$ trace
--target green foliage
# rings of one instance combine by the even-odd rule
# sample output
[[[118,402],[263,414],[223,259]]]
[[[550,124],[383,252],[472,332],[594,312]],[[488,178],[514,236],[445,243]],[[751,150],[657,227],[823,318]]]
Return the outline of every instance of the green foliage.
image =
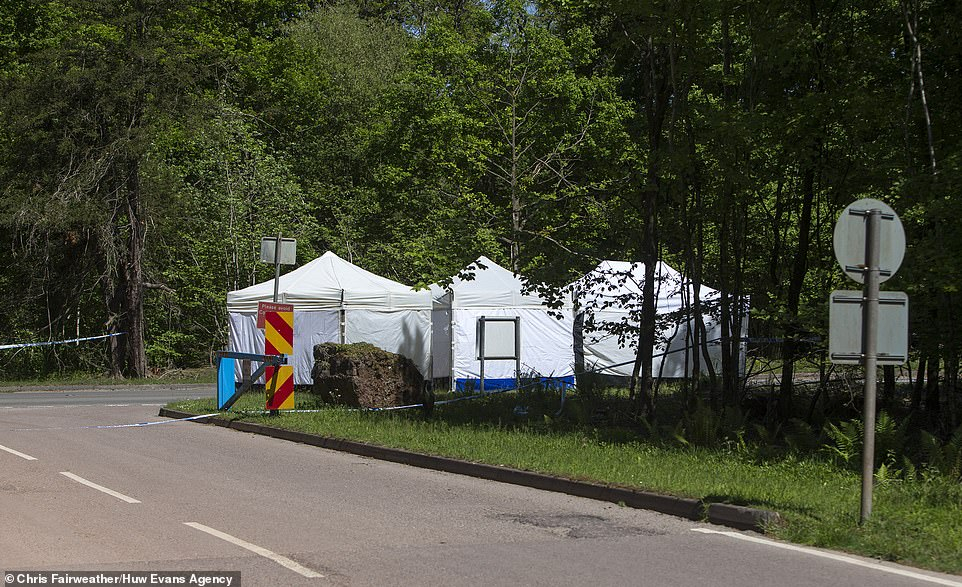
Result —
[[[837,425],[829,422],[824,431],[832,443],[824,445],[824,451],[835,461],[854,470],[860,470],[864,429],[862,421],[858,419],[841,422]],[[881,411],[877,416],[875,428],[875,443],[876,467],[884,464],[889,467],[901,460],[901,456],[908,454],[907,436],[909,421],[905,420],[900,425],[886,411]]]
[[[833,423],[827,424],[826,433],[833,444],[827,445],[823,448],[832,458],[841,464],[856,470],[861,464],[861,450],[864,427],[861,420],[850,420],[837,425]]]
[[[922,468],[924,474],[935,474],[949,480],[962,482],[962,427],[959,427],[947,442],[943,442],[926,431],[921,431]]]
[[[407,3],[246,0],[242,2],[13,0],[0,6],[0,218],[5,233],[0,290],[20,303],[0,324],[25,328],[38,340],[136,328],[143,308],[144,343],[151,366],[204,364],[227,335],[223,307],[226,292],[269,276],[254,256],[258,237],[279,232],[298,238],[302,262],[328,248],[376,272],[419,286],[444,279],[481,253],[554,285],[568,283],[601,258],[664,257],[693,278],[729,293],[711,311],[736,331],[743,302],[751,299],[753,336],[826,333],[825,296],[843,283],[831,251],[831,229],[841,208],[857,198],[876,197],[893,204],[902,216],[909,244],[905,263],[889,284],[912,295],[913,349],[939,362],[944,380],[924,403],[934,429],[955,430],[962,416],[957,383],[962,341],[958,332],[960,224],[951,222],[962,184],[962,132],[957,104],[960,88],[954,8],[936,3],[776,4],[591,2],[577,0]],[[732,442],[761,433],[696,410],[669,425],[688,443]],[[825,434],[782,415],[763,432],[792,451],[805,452]],[[65,349],[30,369],[70,368],[118,357]],[[717,396],[728,418],[740,398],[728,363]],[[803,360],[802,352],[787,350],[784,365]],[[616,418],[635,419],[630,406]]]

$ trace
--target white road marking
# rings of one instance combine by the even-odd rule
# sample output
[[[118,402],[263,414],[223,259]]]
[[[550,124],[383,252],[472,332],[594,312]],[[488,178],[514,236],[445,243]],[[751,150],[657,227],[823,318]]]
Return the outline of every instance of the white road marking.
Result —
[[[69,472],[62,472],[59,473],[75,481],[124,501],[131,504],[140,503],[140,501],[105,487],[92,482],[74,474]]]
[[[22,458],[26,460],[37,460],[36,458],[26,454],[4,446],[0,444],[0,449],[14,455]]]
[[[732,531],[721,531],[705,528],[695,528],[691,531],[707,534],[716,534],[738,539],[824,558],[918,580],[953,587],[962,587],[962,582],[928,575],[892,566],[888,566],[835,553],[778,542]]]
[[[215,529],[196,522],[184,522],[184,524],[236,545],[275,562],[307,578],[323,578],[323,575],[296,562],[288,558],[261,547]]]

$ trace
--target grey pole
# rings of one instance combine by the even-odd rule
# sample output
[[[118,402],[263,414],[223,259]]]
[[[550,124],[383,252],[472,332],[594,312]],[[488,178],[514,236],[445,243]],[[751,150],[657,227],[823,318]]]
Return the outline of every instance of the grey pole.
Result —
[[[520,321],[520,317],[514,317],[515,333],[515,348],[516,370],[516,388],[519,392],[521,388],[520,382],[521,366],[521,344]]]
[[[280,263],[282,242],[282,235],[279,231],[275,243],[275,254],[274,258],[275,270],[274,291],[273,300],[274,304],[278,302],[279,290]]]
[[[863,331],[862,345],[864,372],[863,414],[864,436],[862,460],[862,484],[860,524],[864,524],[870,518],[872,509],[874,469],[877,373],[877,354],[879,286],[880,226],[883,212],[877,208],[865,212],[866,227],[864,280]]]
[[[478,326],[479,330],[479,345],[480,349],[479,353],[480,369],[480,393],[484,395],[485,389],[485,317],[483,316],[479,318]]]

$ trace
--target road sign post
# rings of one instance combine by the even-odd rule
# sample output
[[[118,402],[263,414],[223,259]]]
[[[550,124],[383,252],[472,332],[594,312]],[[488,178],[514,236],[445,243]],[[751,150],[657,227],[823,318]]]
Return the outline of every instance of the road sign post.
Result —
[[[835,227],[833,243],[836,257],[846,275],[864,284],[861,303],[861,362],[864,368],[863,413],[862,488],[860,515],[860,524],[864,524],[871,516],[874,474],[876,403],[877,381],[880,283],[895,274],[904,256],[905,238],[901,223],[894,211],[884,203],[873,199],[864,199],[851,204],[844,210]]]
[[[877,209],[867,211],[866,221],[865,284],[865,302],[863,308],[863,346],[864,376],[863,421],[864,438],[862,456],[862,487],[860,517],[860,523],[866,522],[871,514],[874,476],[875,434],[877,378],[877,343],[879,284],[879,247],[881,211]]]

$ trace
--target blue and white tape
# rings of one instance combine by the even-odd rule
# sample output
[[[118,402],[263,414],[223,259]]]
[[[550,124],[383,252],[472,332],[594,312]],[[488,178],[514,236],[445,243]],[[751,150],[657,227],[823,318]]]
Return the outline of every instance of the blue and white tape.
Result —
[[[132,423],[109,425],[95,425],[64,427],[26,428],[8,429],[2,431],[7,432],[41,431],[60,430],[106,429],[134,428],[182,422],[202,419],[220,415],[220,412],[174,419],[169,419],[158,421]]]
[[[104,339],[122,335],[127,333],[121,332],[111,334],[57,341],[51,341],[27,343],[20,343],[0,345],[0,350],[20,348],[24,348],[44,346],[48,346],[80,342]]]

